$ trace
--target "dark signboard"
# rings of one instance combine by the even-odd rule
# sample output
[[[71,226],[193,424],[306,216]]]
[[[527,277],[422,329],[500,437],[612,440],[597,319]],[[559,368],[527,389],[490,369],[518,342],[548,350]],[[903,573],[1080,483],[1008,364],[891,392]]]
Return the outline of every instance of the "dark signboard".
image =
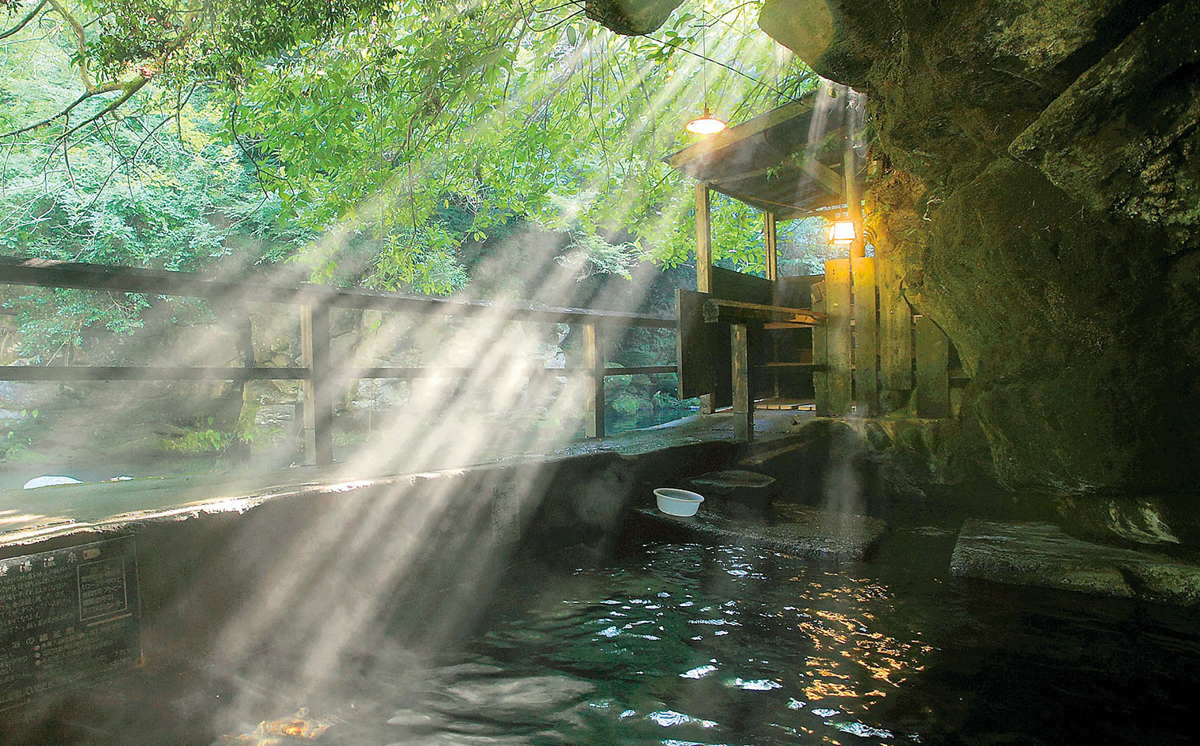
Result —
[[[23,703],[38,695],[101,674],[136,665],[141,656],[140,621],[136,558],[133,537],[122,537],[41,553],[0,560],[0,709]]]

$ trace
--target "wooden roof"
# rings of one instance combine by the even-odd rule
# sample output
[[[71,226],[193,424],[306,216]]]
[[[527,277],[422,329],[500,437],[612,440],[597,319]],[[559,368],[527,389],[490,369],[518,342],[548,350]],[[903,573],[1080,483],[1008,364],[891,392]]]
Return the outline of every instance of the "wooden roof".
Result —
[[[843,168],[845,145],[844,106],[833,106],[818,115],[826,118],[824,125],[813,127],[815,93],[708,137],[669,157],[669,165],[707,184],[713,189],[764,211],[774,212],[779,219],[793,219],[845,206]],[[809,143],[810,130],[817,141]]]

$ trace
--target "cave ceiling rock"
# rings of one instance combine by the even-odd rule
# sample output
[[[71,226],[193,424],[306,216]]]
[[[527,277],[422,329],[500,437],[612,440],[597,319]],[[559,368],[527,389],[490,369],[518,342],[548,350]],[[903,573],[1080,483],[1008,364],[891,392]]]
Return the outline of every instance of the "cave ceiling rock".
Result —
[[[674,10],[682,4],[684,0],[586,0],[585,11],[587,17],[622,35],[644,35],[654,32],[664,24]]]
[[[1069,86],[1009,147],[1014,156],[1040,169],[1053,183],[1094,210],[1132,217],[1165,229],[1169,235],[1168,250],[1200,249],[1200,4],[1192,0],[1176,0],[1160,8],[1120,44]]]

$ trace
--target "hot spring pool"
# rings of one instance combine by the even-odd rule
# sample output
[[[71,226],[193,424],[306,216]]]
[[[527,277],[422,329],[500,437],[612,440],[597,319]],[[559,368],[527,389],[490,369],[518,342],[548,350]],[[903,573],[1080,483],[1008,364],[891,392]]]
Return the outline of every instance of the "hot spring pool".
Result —
[[[950,579],[946,568],[955,537],[951,527],[896,525],[875,560],[838,569],[814,565],[773,552],[736,547],[633,541],[600,565],[581,569],[569,555],[524,562],[508,571],[482,625],[454,654],[416,660],[405,651],[381,649],[329,694],[272,693],[270,680],[221,678],[212,672],[162,672],[118,679],[107,693],[84,695],[69,712],[22,742],[46,744],[331,744],[353,746],[464,744],[663,744],[1164,744],[1193,742],[1195,692],[1200,691],[1200,625],[1187,609]]]

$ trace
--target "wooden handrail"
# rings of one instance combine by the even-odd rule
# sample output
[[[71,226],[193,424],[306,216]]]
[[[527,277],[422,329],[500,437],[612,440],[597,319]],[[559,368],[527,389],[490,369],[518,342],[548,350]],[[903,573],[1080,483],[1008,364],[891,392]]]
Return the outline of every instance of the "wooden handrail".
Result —
[[[514,303],[503,304],[485,301],[439,298],[302,283],[293,286],[265,282],[234,280],[198,273],[110,266],[49,260],[0,257],[0,284],[138,293],[172,296],[195,297],[227,302],[248,302],[393,311],[424,315],[473,316],[492,314],[516,321],[535,321],[563,323],[592,323],[607,326],[675,328],[675,319],[656,315]]]
[[[709,323],[744,323],[748,321],[759,321],[783,323],[799,326],[819,326],[825,323],[825,314],[806,309],[792,308],[712,298],[704,302],[703,309],[704,320]]]

